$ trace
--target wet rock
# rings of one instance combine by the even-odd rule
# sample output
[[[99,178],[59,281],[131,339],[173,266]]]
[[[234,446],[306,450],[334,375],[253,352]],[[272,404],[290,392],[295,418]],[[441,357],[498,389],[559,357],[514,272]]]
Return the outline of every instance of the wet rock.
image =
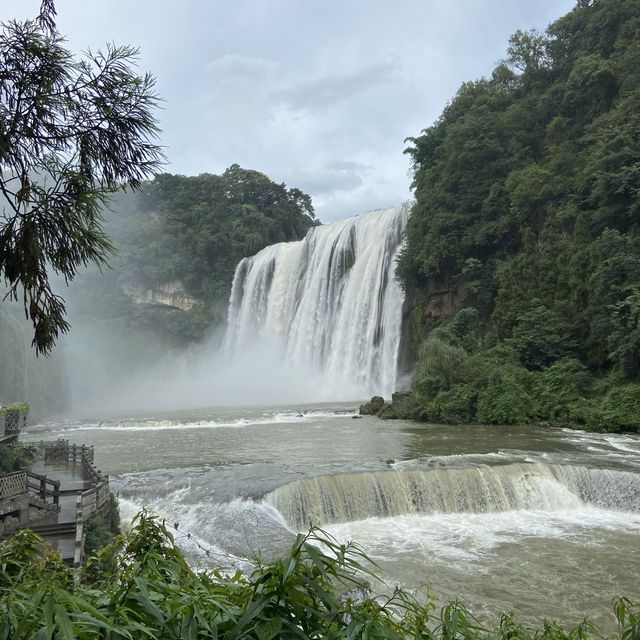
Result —
[[[403,399],[407,398],[410,394],[409,392],[394,392],[392,395],[392,405],[398,405]]]
[[[380,396],[373,396],[370,401],[360,406],[359,411],[360,415],[376,415],[383,408],[384,404],[384,399]]]
[[[396,419],[397,417],[394,404],[388,403],[384,403],[376,415],[379,417],[386,419]]]

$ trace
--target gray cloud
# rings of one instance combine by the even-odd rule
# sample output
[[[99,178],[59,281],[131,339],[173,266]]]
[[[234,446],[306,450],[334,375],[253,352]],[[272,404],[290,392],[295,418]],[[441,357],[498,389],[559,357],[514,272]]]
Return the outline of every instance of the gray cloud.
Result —
[[[279,93],[285,103],[294,108],[302,108],[321,109],[341,101],[348,101],[356,95],[375,89],[383,83],[392,81],[400,66],[399,60],[389,57],[384,60],[361,68],[349,73],[321,76],[299,82],[285,89]]]
[[[541,28],[573,7],[574,0],[484,0],[396,0],[392,3],[363,0],[245,0],[236,3],[201,0],[179,3],[169,0],[94,0],[86,3],[57,1],[58,25],[73,50],[97,49],[107,41],[141,46],[140,68],[155,73],[158,89],[165,101],[159,116],[169,162],[168,171],[187,174],[222,171],[233,162],[262,171],[275,180],[311,193],[319,219],[326,221],[397,203],[410,197],[409,161],[403,153],[405,139],[433,123],[462,82],[488,75],[505,53],[509,35],[519,28]],[[36,16],[40,0],[2,0],[0,20]]]
[[[264,58],[248,56],[244,56],[234,53],[227,53],[221,57],[211,61],[206,65],[205,70],[209,73],[219,74],[223,77],[234,79],[245,77],[253,78],[267,74],[271,74],[277,70],[279,64],[274,61]]]
[[[345,162],[327,165],[310,169],[294,170],[291,176],[291,182],[306,192],[313,193],[318,197],[327,197],[337,192],[350,191],[364,185],[369,169],[366,164],[355,162]]]

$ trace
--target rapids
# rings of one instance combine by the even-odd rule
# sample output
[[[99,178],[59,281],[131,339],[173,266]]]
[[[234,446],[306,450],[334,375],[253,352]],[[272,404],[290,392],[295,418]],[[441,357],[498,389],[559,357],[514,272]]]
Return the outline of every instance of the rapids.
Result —
[[[532,427],[440,426],[364,418],[353,420],[354,405],[325,405],[309,407],[233,408],[88,419],[35,425],[26,431],[30,440],[63,438],[95,446],[98,466],[109,471],[126,519],[146,505],[194,535],[201,547],[185,542],[188,557],[195,565],[212,561],[201,554],[204,546],[221,564],[242,567],[254,554],[279,555],[291,542],[296,531],[305,531],[311,521],[343,541],[355,539],[380,567],[388,588],[397,583],[412,589],[427,588],[439,598],[461,596],[481,617],[492,618],[509,609],[530,622],[545,616],[573,624],[586,614],[612,628],[611,601],[617,594],[640,600],[640,438]]]

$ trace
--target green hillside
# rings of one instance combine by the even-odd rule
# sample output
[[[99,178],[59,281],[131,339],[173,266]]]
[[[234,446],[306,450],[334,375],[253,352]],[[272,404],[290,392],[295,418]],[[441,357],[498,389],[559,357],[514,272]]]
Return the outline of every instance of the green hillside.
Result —
[[[545,33],[519,31],[511,37],[506,60],[497,66],[490,78],[464,84],[436,123],[411,141],[416,203],[408,224],[406,246],[398,263],[398,273],[412,304],[412,331],[418,362],[411,397],[404,401],[400,414],[431,421],[504,423],[541,422],[606,430],[640,430],[640,86],[640,2],[636,0],[580,0],[574,10],[551,25]]]
[[[117,331],[141,331],[167,345],[180,346],[201,339],[210,326],[223,325],[235,268],[240,260],[273,243],[301,239],[315,222],[310,197],[299,190],[275,183],[262,173],[233,165],[221,175],[207,174],[190,177],[167,174],[158,175],[138,192],[119,194],[111,203],[104,227],[117,251],[110,261],[113,268],[102,273],[95,272],[82,277],[72,293],[73,316],[88,320],[93,317]]]

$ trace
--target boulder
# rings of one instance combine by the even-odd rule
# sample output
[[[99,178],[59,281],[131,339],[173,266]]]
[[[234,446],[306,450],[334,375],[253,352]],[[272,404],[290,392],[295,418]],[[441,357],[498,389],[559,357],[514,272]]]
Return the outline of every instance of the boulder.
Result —
[[[377,413],[378,417],[385,419],[396,419],[397,416],[394,405],[389,403],[384,403],[380,410]]]
[[[405,398],[409,396],[411,394],[408,392],[394,392],[392,395],[392,405],[396,406],[397,405]]]
[[[384,399],[380,396],[373,396],[370,401],[360,406],[359,411],[360,415],[375,415],[383,408],[384,404]]]

